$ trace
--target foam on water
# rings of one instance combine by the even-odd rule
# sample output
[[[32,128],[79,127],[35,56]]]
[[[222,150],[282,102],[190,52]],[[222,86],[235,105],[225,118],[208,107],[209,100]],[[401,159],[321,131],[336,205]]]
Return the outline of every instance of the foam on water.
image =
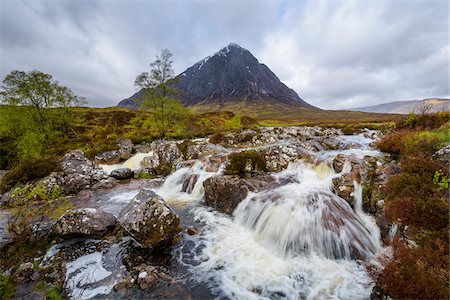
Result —
[[[313,166],[302,163],[294,163],[286,170],[276,175],[277,179],[289,178],[289,183],[272,190],[249,194],[245,200],[241,202],[234,212],[234,219],[201,207],[193,210],[197,219],[205,224],[206,231],[200,239],[196,237],[196,243],[203,246],[194,255],[200,263],[192,268],[197,279],[210,285],[218,294],[235,299],[364,299],[370,297],[371,281],[364,268],[356,259],[372,260],[382,249],[377,226],[361,211],[354,212],[348,203],[331,192],[331,179],[338,175],[325,165]]]

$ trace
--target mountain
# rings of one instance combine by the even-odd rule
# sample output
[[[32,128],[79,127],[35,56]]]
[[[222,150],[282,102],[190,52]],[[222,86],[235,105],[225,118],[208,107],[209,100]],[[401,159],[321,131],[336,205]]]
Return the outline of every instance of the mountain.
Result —
[[[390,102],[378,105],[364,107],[354,108],[349,110],[353,111],[357,111],[377,113],[407,114],[414,111],[416,112],[420,110],[424,106],[430,107],[430,112],[446,111],[450,111],[450,99],[428,98],[430,99],[416,100],[400,101]]]
[[[295,91],[289,88],[279,80],[277,76],[265,65],[260,63],[249,51],[234,43],[231,43],[216,53],[203,59],[175,77],[169,84],[180,92],[178,96],[183,104],[187,106],[200,106],[217,105],[221,107],[231,103],[262,104],[275,104],[319,110],[302,100]],[[134,109],[139,107],[140,100],[145,96],[145,90],[142,89],[129,98],[123,100],[117,105]]]

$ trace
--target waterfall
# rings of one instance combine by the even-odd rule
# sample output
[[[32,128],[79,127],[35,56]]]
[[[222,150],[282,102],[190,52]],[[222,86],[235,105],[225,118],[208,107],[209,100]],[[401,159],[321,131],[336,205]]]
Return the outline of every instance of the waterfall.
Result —
[[[199,281],[207,283],[211,289],[226,298],[243,299],[369,299],[372,281],[359,261],[363,260],[370,263],[382,249],[379,231],[373,220],[362,211],[362,188],[356,183],[355,201],[359,203],[354,211],[347,202],[332,192],[332,179],[340,175],[324,164],[314,165],[298,162],[290,165],[287,170],[274,174],[281,186],[274,189],[249,194],[236,208],[232,218],[200,206],[194,210],[195,219],[205,224],[204,234],[199,237],[191,237],[198,246],[190,255],[196,258],[197,263],[190,266]]]
[[[289,171],[295,173],[299,181],[272,190],[250,195],[238,206],[234,213],[235,222],[254,231],[256,239],[268,247],[273,248],[282,256],[314,253],[329,258],[368,258],[374,256],[382,246],[377,232],[373,232],[362,211],[354,211],[346,201],[331,192],[331,176],[320,178],[324,172],[318,173],[310,166],[298,164]]]

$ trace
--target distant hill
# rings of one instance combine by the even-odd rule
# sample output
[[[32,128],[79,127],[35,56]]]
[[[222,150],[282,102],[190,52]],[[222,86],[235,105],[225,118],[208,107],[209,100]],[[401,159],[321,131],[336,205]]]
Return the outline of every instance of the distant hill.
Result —
[[[315,110],[319,109],[307,103],[300,98],[295,91],[287,87],[266,65],[262,64],[247,50],[236,44],[232,43],[210,56],[209,56],[190,67],[180,74],[169,84],[178,90],[181,102],[187,106],[214,106],[223,107],[231,103],[244,103],[254,105],[262,104],[279,105],[296,108],[303,108]],[[137,110],[145,94],[145,90],[142,89],[129,98],[123,100],[117,105]]]
[[[390,102],[378,105],[364,107],[354,108],[349,110],[356,111],[378,113],[403,114],[407,114],[411,112],[418,112],[422,106],[426,106],[431,108],[431,112],[446,111],[450,111],[450,99],[428,98],[430,99],[418,100],[400,101]]]

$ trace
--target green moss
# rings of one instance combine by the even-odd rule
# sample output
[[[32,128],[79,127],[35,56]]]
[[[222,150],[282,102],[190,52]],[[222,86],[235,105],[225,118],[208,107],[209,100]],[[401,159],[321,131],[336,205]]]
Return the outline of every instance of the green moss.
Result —
[[[264,154],[254,151],[245,151],[237,153],[230,154],[228,157],[229,161],[229,165],[225,169],[224,174],[229,175],[237,175],[242,176],[248,173],[257,173],[266,172],[267,170],[266,162]]]
[[[184,159],[188,159],[187,158],[188,147],[192,145],[193,143],[189,140],[187,139],[182,142],[183,143],[179,143],[178,142],[177,147],[180,151],[182,154]]]
[[[8,171],[2,179],[0,185],[0,189],[5,192],[13,187],[18,184],[23,183],[42,178],[48,175],[52,172],[58,170],[58,164],[56,160],[50,159],[28,159],[20,162],[12,169]]]
[[[10,277],[8,276],[6,276],[0,275],[0,299],[5,300],[11,299],[15,296],[16,290],[15,286],[12,282]]]
[[[155,176],[157,175],[146,172],[141,172],[138,174],[138,178],[141,179],[153,179],[157,177]]]

